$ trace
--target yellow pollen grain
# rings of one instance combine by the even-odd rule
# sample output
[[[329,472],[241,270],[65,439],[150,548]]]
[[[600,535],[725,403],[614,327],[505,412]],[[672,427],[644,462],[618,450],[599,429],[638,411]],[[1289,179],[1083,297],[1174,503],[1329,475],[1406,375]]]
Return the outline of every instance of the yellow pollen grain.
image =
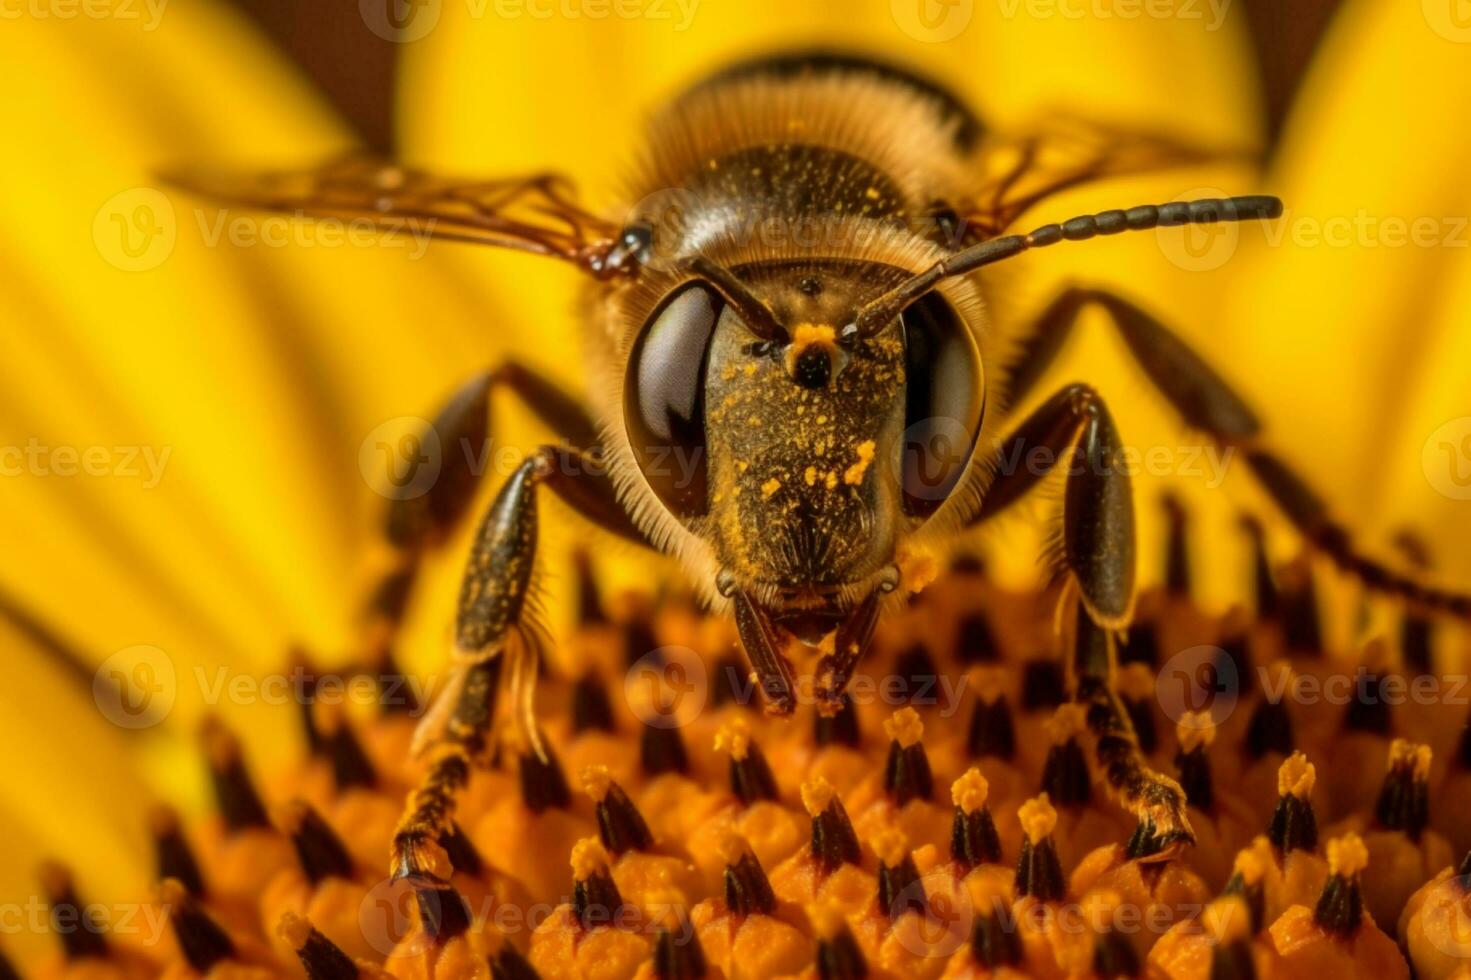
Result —
[[[1422,782],[1428,780],[1432,756],[1432,751],[1429,745],[1415,743],[1405,739],[1395,739],[1391,745],[1388,764],[1390,770],[1403,767],[1410,767],[1415,781]]]
[[[825,424],[828,420],[828,416],[824,414],[819,414],[816,419],[817,424]]]
[[[608,864],[607,854],[600,840],[596,836],[579,839],[572,849],[570,861],[575,880],[584,881],[607,868]]]
[[[1344,878],[1351,878],[1361,873],[1368,863],[1368,851],[1362,839],[1356,834],[1351,832],[1329,841],[1327,847],[1327,860],[1330,874]]]
[[[837,478],[836,473],[832,471],[829,471],[825,473],[824,482],[826,489],[831,490],[835,488],[837,484]]]
[[[747,377],[754,376],[758,368],[757,364],[753,362],[744,366],[743,371]]]
[[[804,481],[809,486],[814,486],[817,479],[817,471],[815,466],[808,466],[804,473]]]
[[[874,440],[865,440],[856,447],[858,460],[845,471],[843,479],[846,484],[857,485],[861,483],[875,455],[876,445]]]
[[[1057,821],[1057,813],[1051,804],[1047,793],[1043,793],[1038,796],[1023,803],[1018,812],[1018,817],[1027,840],[1035,846],[1040,843],[1052,833]]]
[[[900,549],[895,559],[900,573],[900,588],[911,595],[922,591],[936,580],[941,572],[940,563],[931,550],[907,546]]]
[[[612,779],[608,768],[603,765],[591,765],[584,768],[581,773],[581,783],[585,792],[597,803],[601,803],[606,797],[612,785]]]
[[[835,797],[835,789],[825,778],[818,776],[804,783],[801,787],[801,795],[804,806],[810,816],[816,817],[826,810],[831,804]]]
[[[1278,775],[1278,789],[1280,797],[1291,795],[1306,799],[1311,793],[1315,783],[1316,773],[1315,766],[1307,760],[1306,754],[1300,752],[1296,752],[1280,765]]]
[[[870,842],[872,849],[882,863],[891,869],[900,865],[908,854],[908,840],[902,831],[895,827],[889,826],[881,829],[874,834]]]
[[[745,718],[735,717],[720,728],[715,739],[715,750],[728,752],[734,761],[742,761],[748,756],[750,745],[750,730]]]
[[[836,333],[834,326],[823,324],[799,323],[794,328],[788,353],[789,357],[798,356],[810,346],[817,345],[828,347],[835,347]]]
[[[781,481],[777,478],[773,477],[761,485],[761,489],[763,496],[768,498],[775,494],[781,487]]]
[[[966,815],[977,813],[984,807],[988,796],[989,784],[978,768],[972,767],[952,784],[952,802]]]
[[[908,748],[918,743],[923,735],[923,724],[917,711],[911,707],[905,707],[897,711],[884,722],[884,728],[891,740],[897,743],[903,748]]]
[[[1177,738],[1182,752],[1189,753],[1199,748],[1207,748],[1213,743],[1216,733],[1215,726],[1208,711],[1184,712],[1177,725]]]

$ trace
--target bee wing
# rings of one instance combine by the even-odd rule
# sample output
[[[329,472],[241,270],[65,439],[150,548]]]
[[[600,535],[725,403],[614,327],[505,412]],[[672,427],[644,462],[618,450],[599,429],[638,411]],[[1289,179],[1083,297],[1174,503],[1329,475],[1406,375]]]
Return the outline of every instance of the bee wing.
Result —
[[[607,258],[617,239],[619,228],[578,205],[570,181],[552,172],[507,179],[460,179],[443,177],[359,155],[336,159],[314,169],[239,175],[177,170],[164,176],[176,186],[224,204],[312,217],[368,222],[382,231],[515,249],[568,260],[597,275],[608,269]]]
[[[1254,155],[1248,151],[1193,144],[1165,134],[1121,127],[1108,127],[1067,116],[1053,116],[1046,131],[995,138],[983,144],[977,155],[982,171],[978,190],[966,205],[958,209],[969,239],[981,240],[999,235],[1037,204],[1068,189],[1103,178],[1126,176],[1232,159],[1249,160]]]

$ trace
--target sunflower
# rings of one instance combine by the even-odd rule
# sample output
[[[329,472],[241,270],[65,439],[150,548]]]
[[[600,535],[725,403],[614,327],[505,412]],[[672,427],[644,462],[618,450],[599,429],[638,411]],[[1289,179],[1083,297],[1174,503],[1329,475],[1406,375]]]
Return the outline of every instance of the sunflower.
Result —
[[[173,162],[298,163],[350,150],[354,138],[294,69],[226,4],[50,3],[14,7],[0,32],[5,130],[12,135],[0,205],[8,275],[1,445],[5,495],[0,634],[13,674],[0,715],[12,753],[0,816],[11,859],[0,866],[7,953],[28,961],[54,938],[32,924],[40,856],[61,858],[109,915],[152,887],[148,811],[168,799],[194,824],[210,811],[210,769],[198,763],[198,729],[238,732],[272,814],[310,838],[314,818],[273,812],[311,780],[297,728],[302,678],[349,672],[363,648],[359,605],[372,574],[383,450],[473,371],[513,354],[577,390],[585,386],[573,339],[575,275],[531,257],[419,246],[413,239],[334,239],[311,226],[207,209],[169,191],[153,175]],[[1003,308],[1024,321],[1069,282],[1107,283],[1148,305],[1199,347],[1264,416],[1273,446],[1299,466],[1369,549],[1391,555],[1406,530],[1430,542],[1422,572],[1446,583],[1471,581],[1471,555],[1453,546],[1471,530],[1471,414],[1463,386],[1471,339],[1458,312],[1471,307],[1465,172],[1471,133],[1446,121],[1442,103],[1471,90],[1466,34],[1443,6],[1348,0],[1316,57],[1272,158],[1110,181],[1049,200],[1038,222],[1108,207],[1262,186],[1288,201],[1287,215],[1266,233],[1164,231],[1016,261]],[[517,174],[552,168],[567,172],[595,203],[614,201],[648,111],[709,70],[755,52],[822,44],[915,65],[961,94],[997,127],[1025,127],[1056,112],[1176,133],[1212,145],[1263,147],[1264,123],[1240,16],[1185,3],[1151,16],[1120,4],[951,3],[934,10],[883,0],[795,5],[762,0],[547,6],[450,2],[420,5],[421,29],[399,30],[396,142],[405,161],[455,173]],[[1096,379],[1130,445],[1171,449],[1169,462],[1135,480],[1139,510],[1151,514],[1167,489],[1183,502],[1195,555],[1192,596],[1204,616],[1247,604],[1251,544],[1237,526],[1241,510],[1264,515],[1270,553],[1293,555],[1299,544],[1238,466],[1208,457],[1153,394],[1104,324],[1088,319],[1048,380]],[[440,669],[468,530],[428,556],[396,648],[412,679]],[[571,879],[594,890],[611,881],[656,922],[638,941],[684,927],[657,870],[627,871],[629,855],[608,842],[577,844]],[[1401,611],[1317,563],[1328,649],[1351,655],[1398,627]],[[833,887],[800,922],[773,905],[766,953],[779,960],[796,930],[838,961],[883,947],[842,915],[855,891]],[[989,587],[1020,595],[1042,588],[1037,527],[1012,520],[982,542]],[[996,808],[1008,860],[1023,846],[1044,856],[1070,815],[1054,798],[1015,815],[1035,780],[1017,763],[1026,790]],[[1313,878],[1268,881],[1287,909],[1355,892],[1363,844],[1345,836]],[[867,856],[853,875],[904,883],[927,828],[923,819],[877,839],[851,805]],[[549,621],[570,630],[571,550],[589,532],[570,518],[548,522]],[[715,872],[742,867],[748,850],[779,885],[777,816],[709,845]],[[826,773],[805,781],[784,816],[844,831],[831,806],[857,784]],[[599,549],[597,576],[610,596],[649,580],[650,560]],[[543,433],[516,407],[496,405],[496,439],[524,449]],[[1091,867],[1126,902],[1139,871],[1099,856]],[[1141,525],[1141,555],[1164,554],[1170,521]],[[1437,662],[1460,668],[1464,637],[1436,632]],[[349,692],[343,717],[314,719],[329,734],[366,722]],[[223,735],[210,738],[215,776],[238,749]],[[596,774],[586,784],[600,808],[612,796]],[[1159,583],[1165,563],[1143,562],[1142,584]],[[690,911],[703,939],[715,911]],[[293,670],[292,650],[309,651],[310,670]],[[71,887],[51,868],[45,892]]]

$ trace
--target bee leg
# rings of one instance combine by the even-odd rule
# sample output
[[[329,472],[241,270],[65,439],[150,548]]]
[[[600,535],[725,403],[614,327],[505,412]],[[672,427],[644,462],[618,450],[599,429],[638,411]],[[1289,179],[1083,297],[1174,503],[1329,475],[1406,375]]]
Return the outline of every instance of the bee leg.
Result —
[[[737,589],[729,592],[738,633],[766,702],[766,712],[775,715],[790,715],[795,707],[793,666],[780,649],[774,628],[766,611],[743,591]]]
[[[424,555],[451,535],[466,517],[477,492],[490,444],[490,398],[495,389],[504,389],[517,397],[568,446],[583,450],[596,450],[598,443],[596,426],[578,400],[536,370],[512,360],[467,380],[440,409],[412,446],[423,447],[437,444],[439,469],[431,485],[425,490],[410,480],[401,493],[391,492],[382,527],[383,554],[375,560],[365,618],[370,661],[386,661],[393,636],[397,633]]]
[[[1304,538],[1346,571],[1374,590],[1399,595],[1414,604],[1471,619],[1471,595],[1425,585],[1379,561],[1360,554],[1346,529],[1332,518],[1328,506],[1283,459],[1260,446],[1261,422],[1230,385],[1175,333],[1133,303],[1104,290],[1075,288],[1065,291],[1044,313],[1010,372],[1010,390],[1018,401],[1035,383],[1061,347],[1083,308],[1092,303],[1107,312],[1136,360],[1160,392],[1189,425],[1207,433],[1226,450],[1240,450],[1249,469]]]
[[[537,728],[532,703],[540,649],[539,636],[528,607],[538,536],[537,488],[544,485],[581,513],[611,530],[626,531],[642,540],[630,518],[621,514],[613,489],[596,458],[558,447],[543,447],[519,465],[496,496],[482,522],[462,579],[455,629],[453,660],[448,679],[414,735],[415,754],[426,753],[431,763],[418,789],[411,795],[393,840],[391,866],[394,877],[440,881],[444,876],[436,874],[436,842],[449,828],[456,796],[467,783],[472,766],[485,762],[493,750],[499,690],[505,684],[509,693],[510,731],[522,752],[549,766],[549,757]]]
[[[832,717],[842,709],[844,692],[850,680],[854,668],[868,650],[878,618],[883,596],[893,591],[898,586],[898,575],[896,570],[890,578],[885,579],[849,614],[836,631],[833,653],[822,658],[817,667],[817,680],[816,693],[818,710],[824,717]]]
[[[1088,727],[1096,740],[1094,755],[1111,789],[1162,844],[1176,845],[1193,840],[1184,806],[1184,795],[1177,782],[1146,766],[1129,717],[1116,696],[1114,654],[1108,631],[1126,627],[1132,612],[1136,556],[1131,482],[1121,463],[1122,445],[1104,402],[1091,387],[1075,383],[1060,391],[1036,410],[1003,445],[1001,461],[1023,462],[1022,466],[998,464],[997,475],[984,500],[978,521],[993,516],[1038,485],[1060,464],[1068,473],[1063,502],[1062,560],[1080,599],[1078,642],[1072,666],[1074,699],[1085,708]],[[1033,465],[1037,449],[1045,449],[1041,465]]]

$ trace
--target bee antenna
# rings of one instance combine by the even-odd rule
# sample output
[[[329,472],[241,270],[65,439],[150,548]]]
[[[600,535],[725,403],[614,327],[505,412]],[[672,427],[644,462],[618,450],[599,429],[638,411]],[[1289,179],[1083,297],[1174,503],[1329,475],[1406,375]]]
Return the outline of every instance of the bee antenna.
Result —
[[[786,332],[778,322],[769,307],[729,270],[712,262],[703,256],[695,256],[682,263],[682,268],[703,280],[716,290],[742,318],[748,328],[765,340],[780,340],[786,336]]]
[[[1141,206],[1123,210],[1116,209],[1075,217],[1063,222],[1045,225],[1026,234],[1008,235],[990,239],[950,255],[863,306],[855,320],[855,329],[861,336],[874,334],[917,298],[930,290],[939,282],[1012,257],[1030,249],[1052,245],[1062,241],[1081,241],[1104,235],[1169,226],[1276,218],[1282,214],[1282,201],[1275,196],[1255,195]]]

